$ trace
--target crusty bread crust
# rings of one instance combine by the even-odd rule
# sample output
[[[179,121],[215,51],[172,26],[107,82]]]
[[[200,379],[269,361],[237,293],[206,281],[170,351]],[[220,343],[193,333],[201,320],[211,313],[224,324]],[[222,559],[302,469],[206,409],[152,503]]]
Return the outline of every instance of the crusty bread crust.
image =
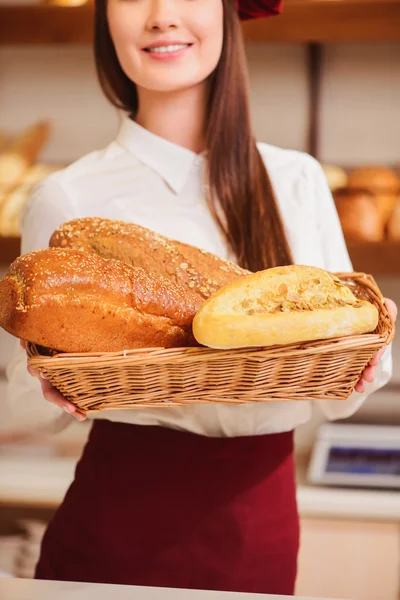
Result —
[[[197,295],[165,278],[146,273],[143,269],[131,267],[119,261],[106,260],[96,255],[70,249],[50,248],[30,253],[15,260],[10,267],[6,276],[0,283],[0,326],[16,337],[50,348],[65,352],[105,352],[147,347],[168,347],[195,345],[191,328],[193,318],[202,301]]]
[[[119,260],[136,267],[141,267],[147,271],[164,277],[193,291],[203,298],[207,298],[217,290],[249,272],[230,262],[198,248],[168,238],[136,224],[98,218],[83,218],[70,221],[63,224],[52,234],[49,245],[52,247],[71,248],[95,253],[104,258]]]
[[[282,345],[299,342],[362,334],[373,331],[378,323],[378,310],[373,304],[356,298],[350,289],[331,273],[313,267],[295,265],[286,267],[278,267],[252,274],[232,283],[219,291],[203,304],[193,320],[193,333],[199,343],[213,348],[224,349],[241,347]]]

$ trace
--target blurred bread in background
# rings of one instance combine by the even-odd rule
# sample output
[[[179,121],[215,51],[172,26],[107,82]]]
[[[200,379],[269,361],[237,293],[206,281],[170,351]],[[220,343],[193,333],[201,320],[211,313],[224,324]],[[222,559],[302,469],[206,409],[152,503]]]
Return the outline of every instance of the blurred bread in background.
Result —
[[[377,242],[387,239],[393,241],[400,241],[400,175],[393,169],[384,165],[361,166],[348,171],[341,166],[330,164],[321,164],[334,198],[346,240]],[[58,164],[46,164],[40,161],[40,155],[51,135],[51,126],[48,120],[41,120],[24,129],[16,136],[10,139],[6,132],[0,132],[0,236],[18,236],[20,214],[31,193],[34,186],[47,176],[65,166]]]
[[[345,170],[337,166],[325,164],[323,164],[322,167],[328,182],[329,187],[332,192],[340,188],[343,188],[347,186],[348,176]]]
[[[338,166],[325,164],[323,167],[329,186],[334,198],[344,234],[347,240],[352,241],[379,242],[385,240],[400,241],[400,171],[398,174],[394,169],[384,165],[367,165],[351,169],[347,173],[344,168]]]
[[[29,166],[35,162],[43,147],[49,138],[50,132],[50,125],[48,121],[40,121],[25,129],[10,142],[3,150],[0,155],[0,186],[3,190],[18,185]]]
[[[389,222],[387,231],[388,233],[388,239],[392,241],[400,241],[400,196],[397,201],[396,205]],[[399,259],[400,261],[400,256]]]
[[[63,167],[63,165],[54,165],[38,162],[41,153],[51,136],[51,127],[49,121],[41,120],[29,126],[10,139],[4,134],[0,132],[0,236],[19,236],[19,219],[21,212],[31,193],[34,186],[47,176]]]
[[[28,168],[20,184],[16,185],[9,193],[4,195],[3,201],[0,204],[0,236],[17,236],[19,232],[19,219],[21,212],[31,193],[34,186],[43,179],[52,173],[62,168],[62,165],[53,165],[38,163]]]
[[[349,174],[347,186],[350,188],[364,188],[372,191],[375,195],[377,206],[385,228],[388,224],[393,212],[400,193],[400,178],[393,169],[383,166],[366,166],[352,170]]]
[[[376,242],[384,240],[384,227],[379,212],[374,194],[368,190],[360,189],[341,188],[334,192],[335,202],[345,238],[349,240]]]

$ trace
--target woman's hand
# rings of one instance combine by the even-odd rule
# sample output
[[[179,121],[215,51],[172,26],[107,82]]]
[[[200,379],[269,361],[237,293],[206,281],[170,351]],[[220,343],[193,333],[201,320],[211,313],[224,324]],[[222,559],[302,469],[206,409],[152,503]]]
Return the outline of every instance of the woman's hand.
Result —
[[[59,391],[54,388],[48,380],[44,378],[43,374],[29,365],[27,367],[29,374],[38,378],[40,382],[44,399],[57,406],[73,416],[79,421],[84,421],[87,417],[75,407],[75,405],[66,399]],[[26,349],[26,343],[22,339],[20,342],[22,348]]]
[[[374,379],[375,370],[378,363],[385,351],[386,347],[384,347],[373,357],[369,364],[364,370],[360,379],[356,385],[355,388],[356,391],[361,393],[365,392],[364,383],[365,382],[373,383]],[[397,306],[392,300],[385,298],[385,302],[388,310],[394,321],[396,321],[397,315]]]

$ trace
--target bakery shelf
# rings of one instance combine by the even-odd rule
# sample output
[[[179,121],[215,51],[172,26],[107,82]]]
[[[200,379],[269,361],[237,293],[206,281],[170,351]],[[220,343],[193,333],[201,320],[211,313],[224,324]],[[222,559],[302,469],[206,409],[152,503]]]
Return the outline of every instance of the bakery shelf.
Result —
[[[285,0],[284,14],[273,19],[263,19],[244,23],[243,28],[246,41],[257,42],[296,42],[300,43],[315,42],[348,42],[352,41],[379,42],[400,40],[400,0]],[[0,44],[51,44],[90,43],[92,38],[93,4],[89,3],[82,6],[66,7],[41,4],[33,5],[0,5]]]
[[[20,237],[6,237],[0,236],[0,265],[9,265],[20,253]]]
[[[347,246],[353,265],[355,271],[370,273],[374,276],[383,275],[400,275],[400,241],[396,242],[392,241],[378,242],[362,242],[348,241]]]
[[[17,44],[85,44],[90,43],[92,39],[93,8],[91,4],[74,7],[66,7],[50,5],[6,5],[0,6],[0,45]]]
[[[257,42],[337,43],[346,42],[375,42],[400,41],[400,0],[284,0],[284,10],[282,15],[273,19],[250,21],[244,24],[243,28],[246,41]]]

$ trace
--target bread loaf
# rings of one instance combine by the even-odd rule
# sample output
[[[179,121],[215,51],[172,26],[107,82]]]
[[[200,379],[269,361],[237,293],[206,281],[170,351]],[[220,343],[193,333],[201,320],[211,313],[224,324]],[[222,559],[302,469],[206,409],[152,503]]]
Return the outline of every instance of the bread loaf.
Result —
[[[396,173],[391,169],[383,166],[368,166],[355,169],[350,172],[347,185],[350,188],[362,188],[370,190],[374,193],[378,210],[384,227],[387,225],[395,206],[400,190],[400,180]]]
[[[400,197],[392,214],[391,218],[388,225],[388,239],[392,241],[400,241]],[[400,261],[400,256],[399,259]]]
[[[345,187],[347,185],[347,181],[348,177],[345,171],[339,167],[333,165],[323,164],[322,167],[330,189],[333,192],[339,188]]]
[[[37,122],[32,126],[27,128],[8,145],[0,156],[0,187],[3,189],[10,189],[19,183],[27,169],[36,159],[48,139],[50,131],[49,121]]]
[[[335,276],[321,269],[295,265],[297,266],[277,267],[249,275],[225,287],[204,302],[193,320],[193,333],[199,343],[213,348],[224,349],[243,347],[280,345],[366,333],[374,330],[378,322],[378,312],[375,306],[368,302],[356,298],[348,287]]]
[[[193,317],[202,301],[198,296],[166,279],[150,274],[139,268],[133,268],[119,261],[106,260],[96,255],[68,249],[50,248],[33,252],[18,258],[11,265],[5,277],[0,283],[0,326],[16,337],[63,352],[105,352],[146,347],[166,347],[183,346],[195,344],[191,328]]]
[[[52,173],[62,168],[61,165],[53,165],[38,163],[28,168],[22,179],[21,183],[13,188],[9,192],[4,195],[4,199],[0,204],[0,235],[5,236],[17,236],[19,232],[19,219],[21,212],[31,193],[34,186],[40,181]]]
[[[132,266],[143,268],[147,271],[168,278],[175,283],[182,285],[198,294],[201,298],[207,298],[218,289],[249,272],[228,261],[223,260],[212,254],[190,245],[171,240],[148,229],[132,223],[98,218],[85,218],[70,221],[60,226],[52,235],[50,241],[50,247],[72,248],[95,253],[104,258],[122,261]]]
[[[334,191],[334,197],[339,217],[344,235],[347,240],[357,240],[374,242],[383,240],[384,236],[384,228],[373,192],[367,190],[344,188]]]

